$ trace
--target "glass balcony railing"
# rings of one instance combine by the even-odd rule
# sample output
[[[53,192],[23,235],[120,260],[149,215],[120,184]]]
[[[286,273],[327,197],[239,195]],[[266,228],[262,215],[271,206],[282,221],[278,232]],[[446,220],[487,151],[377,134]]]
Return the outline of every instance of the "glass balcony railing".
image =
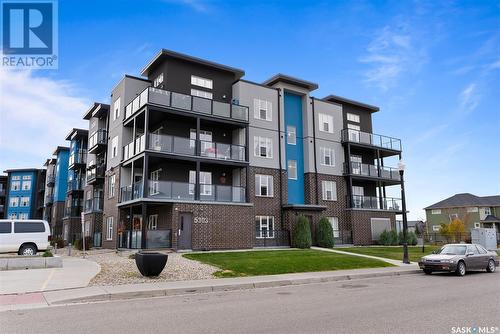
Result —
[[[87,199],[85,202],[85,213],[98,212],[102,212],[103,210],[103,198],[99,197],[95,197],[91,199]]]
[[[101,166],[95,166],[88,170],[87,171],[87,184],[90,184],[95,181],[99,178],[104,178],[105,174],[105,166],[103,165],[99,165]]]
[[[351,129],[343,129],[341,133],[342,141],[346,142],[357,143],[376,147],[386,149],[397,151],[401,151],[401,140],[399,139],[381,135],[369,133]]]
[[[199,141],[199,153],[197,153],[196,140],[182,137],[158,134],[150,134],[148,149],[161,152],[195,156],[199,156],[221,160],[227,160],[246,161],[246,150],[245,146],[204,141]]]
[[[69,180],[67,186],[67,192],[74,191],[82,191],[84,186],[83,183],[83,179],[72,179],[74,180]]]
[[[384,197],[365,196],[359,195],[351,195],[350,206],[351,208],[360,209],[386,210],[391,211],[401,211],[402,206],[401,203],[401,199]]]
[[[95,132],[89,137],[88,144],[89,152],[95,150],[95,148],[99,145],[106,145],[108,140],[107,135],[107,131],[103,129],[100,129]]]
[[[367,164],[355,162],[351,162],[350,165],[351,169],[350,174],[368,177],[388,179],[389,180],[399,181],[400,179],[399,171],[397,169],[389,167],[380,166],[380,168],[374,165]],[[348,164],[344,164],[344,172],[349,175]]]
[[[136,98],[125,107],[125,119],[127,119],[144,106],[149,103],[181,110],[220,117],[240,121],[248,121],[249,107],[215,101],[210,99],[168,91],[151,87],[147,87],[144,91],[139,94]]]
[[[133,141],[123,146],[123,160],[126,160],[140,153],[145,150],[145,134],[141,134],[143,135],[139,136]]]
[[[71,166],[75,164],[86,164],[87,156],[87,150],[83,149],[79,149],[71,153],[69,157],[69,166]]]

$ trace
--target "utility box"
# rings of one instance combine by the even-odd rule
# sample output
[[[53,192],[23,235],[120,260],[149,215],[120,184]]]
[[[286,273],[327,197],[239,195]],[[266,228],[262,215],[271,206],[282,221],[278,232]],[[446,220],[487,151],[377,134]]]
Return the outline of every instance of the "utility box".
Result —
[[[471,235],[472,243],[480,244],[481,245],[488,250],[497,250],[497,240],[496,229],[492,228],[475,228],[471,230]]]

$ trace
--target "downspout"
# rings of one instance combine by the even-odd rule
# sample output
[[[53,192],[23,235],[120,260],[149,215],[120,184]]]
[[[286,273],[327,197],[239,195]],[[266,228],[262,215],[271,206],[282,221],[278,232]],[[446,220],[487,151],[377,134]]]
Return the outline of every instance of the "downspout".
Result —
[[[319,203],[319,194],[318,187],[319,189],[318,178],[317,160],[316,143],[315,118],[315,114],[314,97],[311,97],[312,113],[313,118],[312,122],[313,128],[313,139],[314,159],[315,180],[316,187],[315,185],[315,204],[318,205]]]
[[[278,99],[278,134],[278,145],[279,167],[279,186],[280,202],[281,226],[282,230],[284,227],[283,202],[283,195],[282,188],[283,190],[282,181],[282,154],[281,143],[282,145],[281,136],[282,136],[281,129],[281,90],[280,88],[276,88]]]

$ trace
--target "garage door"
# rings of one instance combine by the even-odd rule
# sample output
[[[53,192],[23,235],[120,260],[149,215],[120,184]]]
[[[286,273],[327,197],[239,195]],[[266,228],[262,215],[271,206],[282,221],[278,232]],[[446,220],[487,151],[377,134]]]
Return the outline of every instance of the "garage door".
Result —
[[[385,230],[389,231],[390,229],[391,231],[391,223],[389,218],[371,218],[371,224],[372,240],[378,240],[381,233]]]

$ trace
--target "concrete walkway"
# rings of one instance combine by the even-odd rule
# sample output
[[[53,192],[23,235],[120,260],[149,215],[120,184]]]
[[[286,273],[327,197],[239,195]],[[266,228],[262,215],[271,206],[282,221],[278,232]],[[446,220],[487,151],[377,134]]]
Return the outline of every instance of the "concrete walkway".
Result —
[[[374,256],[362,254],[359,254],[351,252],[342,251],[335,249],[324,248],[318,247],[311,247],[311,249],[313,249],[321,251],[331,252],[341,254],[356,256],[373,259],[382,261],[401,267],[411,267],[415,269],[418,269],[418,264],[414,263],[406,264],[401,261],[392,259],[385,258]]]
[[[0,296],[0,311],[33,308],[67,304],[139,298],[144,298],[224,291],[230,291],[295,285],[380,277],[386,277],[420,273],[421,271],[411,267],[384,267],[378,268],[331,271],[261,276],[184,281],[106,286],[93,286],[89,287],[20,295],[6,295]]]
[[[100,266],[95,262],[78,258],[73,258],[63,257],[63,268],[35,269],[0,271],[0,295],[36,292],[41,292],[53,290],[68,289],[86,287],[90,281],[100,270]]]

